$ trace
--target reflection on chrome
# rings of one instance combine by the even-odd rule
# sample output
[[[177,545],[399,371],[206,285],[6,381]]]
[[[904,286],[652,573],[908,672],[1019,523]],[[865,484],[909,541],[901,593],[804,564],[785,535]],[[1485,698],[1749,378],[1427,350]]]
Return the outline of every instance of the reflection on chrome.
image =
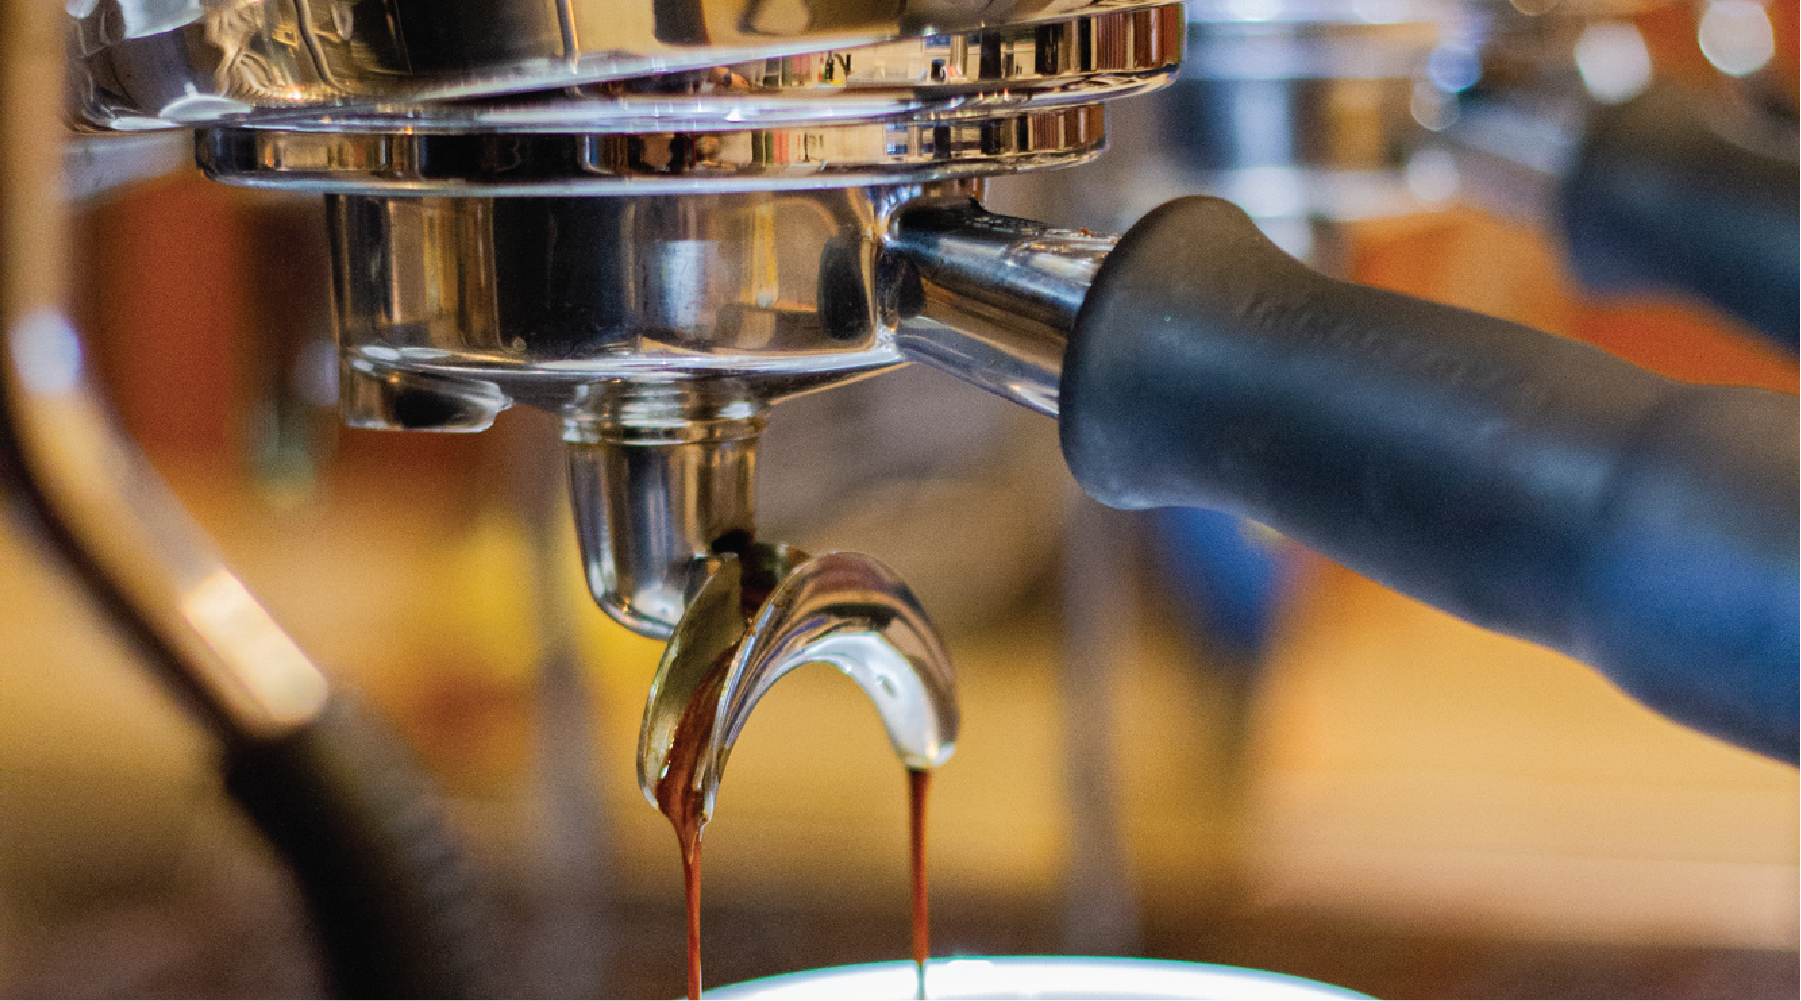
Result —
[[[1181,60],[1184,39],[1180,5],[1107,12],[1048,24],[989,25],[976,32],[936,35],[844,49],[819,51],[531,92],[455,101],[385,99],[356,105],[273,107],[169,120],[168,126],[226,124],[306,131],[646,132],[661,129],[743,128],[751,125],[860,119],[919,112],[941,115],[1048,107],[1119,97],[1160,86],[1171,79]],[[86,110],[91,125],[119,127],[99,109]],[[192,101],[178,110],[192,112]]]
[[[742,0],[704,9],[698,4],[625,0],[393,3],[372,18],[366,5],[338,2],[246,4],[224,0],[157,6],[138,0],[78,0],[70,5],[77,111],[91,125],[115,130],[183,126],[317,110],[488,97],[722,68],[722,76],[787,75],[782,86],[905,85],[1004,84],[1161,65],[1150,39],[1127,40],[1131,21],[1108,20],[1111,12],[1149,6],[1146,0],[1033,0],[1000,4],[929,0],[899,4],[861,0]],[[1099,40],[1100,60],[1080,58],[1075,36]],[[1089,23],[1063,30],[1055,23],[1078,18]],[[174,10],[172,17],[153,16],[151,8]]]
[[[1084,104],[1045,110],[940,116],[925,114],[889,121],[810,124],[772,128],[676,132],[575,134],[449,133],[346,133],[233,128],[203,129],[197,146],[200,165],[213,179],[248,186],[349,193],[560,196],[785,189],[910,183],[1079,163],[1102,151],[1104,138],[1102,106]]]
[[[23,498],[34,508],[48,537],[138,640],[200,715],[229,740],[268,739],[315,720],[330,695],[326,679],[223,563],[134,445],[119,432],[92,387],[79,340],[65,316],[49,308],[9,318],[0,373],[0,406],[9,427],[0,440],[0,466],[7,468]]]

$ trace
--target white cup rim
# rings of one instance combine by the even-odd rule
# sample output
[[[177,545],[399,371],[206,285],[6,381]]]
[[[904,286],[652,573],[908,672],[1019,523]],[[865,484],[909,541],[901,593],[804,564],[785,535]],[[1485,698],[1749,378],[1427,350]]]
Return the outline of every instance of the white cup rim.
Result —
[[[1073,999],[1078,998],[1146,999],[1157,998],[1188,999],[1231,998],[1258,1001],[1367,998],[1353,991],[1286,974],[1203,963],[1115,957],[1013,956],[934,959],[927,967],[927,995],[931,998]],[[845,999],[849,998],[904,999],[916,997],[916,969],[910,961],[895,961],[813,970],[768,977],[706,992],[707,998]]]

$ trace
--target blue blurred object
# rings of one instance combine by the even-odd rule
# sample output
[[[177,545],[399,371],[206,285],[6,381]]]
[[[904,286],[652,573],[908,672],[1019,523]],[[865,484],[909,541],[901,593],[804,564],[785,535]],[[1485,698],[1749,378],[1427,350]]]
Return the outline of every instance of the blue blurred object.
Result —
[[[1575,171],[1564,181],[1562,217],[1572,265],[1585,284],[1603,291],[1666,290],[1689,293],[1742,320],[1793,354],[1801,321],[1801,245],[1795,237],[1801,218],[1794,120],[1779,115],[1744,116],[1673,85],[1662,85],[1627,103],[1598,112],[1585,137]]]
[[[1206,645],[1240,662],[1253,663],[1260,659],[1270,638],[1277,611],[1288,590],[1292,562],[1276,534],[1238,516],[1203,508],[1165,508],[1151,512],[1152,530],[1162,574]]]

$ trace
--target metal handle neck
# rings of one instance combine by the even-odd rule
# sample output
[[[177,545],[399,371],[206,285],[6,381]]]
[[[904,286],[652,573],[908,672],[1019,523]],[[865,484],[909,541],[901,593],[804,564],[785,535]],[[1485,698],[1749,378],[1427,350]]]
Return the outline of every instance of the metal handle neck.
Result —
[[[1119,239],[987,212],[973,199],[922,199],[896,215],[883,247],[898,314],[897,342],[906,357],[932,366],[1038,412],[1055,417],[1064,348],[1093,277]]]

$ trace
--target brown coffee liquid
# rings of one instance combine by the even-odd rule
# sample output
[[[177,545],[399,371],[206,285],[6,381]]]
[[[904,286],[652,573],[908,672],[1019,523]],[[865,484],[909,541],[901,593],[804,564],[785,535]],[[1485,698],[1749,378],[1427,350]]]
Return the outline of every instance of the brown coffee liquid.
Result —
[[[926,968],[929,955],[929,913],[928,906],[925,829],[927,812],[926,808],[931,772],[923,769],[909,769],[910,811],[910,854],[912,881],[912,953],[917,972],[918,997],[923,1000],[926,996]]]
[[[704,796],[694,788],[694,775],[701,749],[707,745],[730,658],[729,652],[703,682],[678,723],[667,757],[665,770],[656,787],[658,807],[671,820],[682,852],[687,922],[687,990],[689,999],[699,999],[702,988],[700,949],[700,860],[702,835],[705,824]]]
[[[699,999],[702,988],[700,948],[700,864],[702,833],[706,822],[704,797],[693,785],[701,751],[709,741],[728,669],[737,647],[722,654],[687,706],[671,740],[663,774],[655,788],[659,809],[671,820],[682,852],[687,926],[687,990],[689,999]],[[929,953],[925,823],[930,770],[909,769],[910,808],[909,812],[912,883],[912,952],[918,975],[918,996],[924,1000],[926,965]],[[767,597],[767,582],[747,581],[744,597],[747,618]]]

